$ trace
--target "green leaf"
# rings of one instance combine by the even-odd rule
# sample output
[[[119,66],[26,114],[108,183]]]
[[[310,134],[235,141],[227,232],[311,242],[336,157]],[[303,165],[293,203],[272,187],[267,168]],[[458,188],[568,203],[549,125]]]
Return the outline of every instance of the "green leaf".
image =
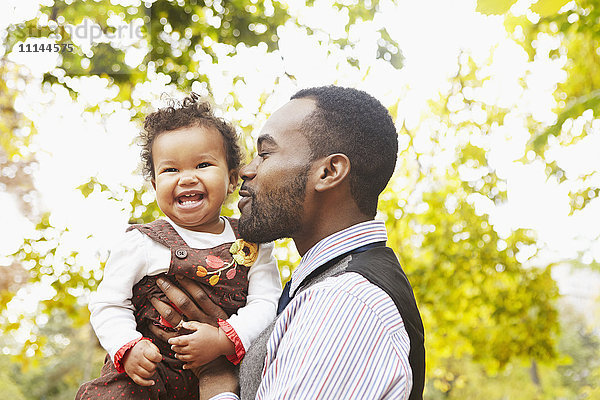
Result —
[[[498,15],[506,13],[517,0],[478,0],[477,3],[476,11],[488,15]]]
[[[534,12],[544,17],[552,15],[557,13],[563,6],[569,2],[569,0],[539,0],[538,2],[532,5],[530,9]]]
[[[562,126],[568,118],[575,118],[579,116],[585,111],[589,109],[593,110],[597,116],[600,109],[600,88],[586,95],[573,99],[565,109],[558,115],[557,122],[536,136],[530,141],[530,145],[535,152],[541,155],[544,151],[550,136],[556,136],[560,135]]]
[[[87,198],[94,190],[94,183],[91,181],[88,182],[83,184],[77,187],[78,190],[80,190],[84,197]]]

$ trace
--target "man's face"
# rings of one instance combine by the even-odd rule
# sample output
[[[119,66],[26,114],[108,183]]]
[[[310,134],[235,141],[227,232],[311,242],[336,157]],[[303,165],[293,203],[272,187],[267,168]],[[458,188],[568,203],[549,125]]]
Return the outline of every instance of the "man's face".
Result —
[[[307,183],[310,167],[310,150],[308,142],[302,132],[302,120],[311,114],[315,107],[314,101],[310,99],[294,99],[275,112],[266,123],[257,144],[258,155],[239,172],[244,182],[240,190],[241,199],[239,203],[241,214],[239,222],[239,232],[246,240],[262,243],[286,237],[292,237],[302,230],[302,226]]]

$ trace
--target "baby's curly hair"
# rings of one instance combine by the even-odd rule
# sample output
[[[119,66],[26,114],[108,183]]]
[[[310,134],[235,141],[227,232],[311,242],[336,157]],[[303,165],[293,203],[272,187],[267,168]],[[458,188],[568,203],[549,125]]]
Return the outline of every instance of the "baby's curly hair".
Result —
[[[241,149],[239,145],[236,131],[232,124],[215,115],[209,102],[203,99],[197,94],[192,92],[181,103],[171,99],[169,106],[149,114],[144,121],[143,130],[140,134],[141,147],[142,171],[145,178],[151,180],[155,178],[153,161],[152,146],[157,136],[164,132],[194,126],[211,126],[215,128],[221,133],[225,146],[227,163],[229,170],[239,171],[242,155]]]

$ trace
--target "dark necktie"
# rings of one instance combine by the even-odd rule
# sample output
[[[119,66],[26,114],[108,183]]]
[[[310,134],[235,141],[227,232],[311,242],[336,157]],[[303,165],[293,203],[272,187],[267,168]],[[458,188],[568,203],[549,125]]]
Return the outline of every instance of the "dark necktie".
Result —
[[[307,276],[303,282],[304,285],[317,276],[350,254],[355,254],[363,252],[376,247],[381,247],[385,246],[385,242],[382,241],[368,244],[360,247],[338,256],[324,264],[318,267]],[[294,296],[290,297],[290,288],[292,280],[290,279],[285,285],[278,303],[277,314],[278,315],[282,312]]]
[[[278,303],[277,314],[278,316],[292,299],[289,295],[291,283],[291,278],[285,285],[281,296]]]

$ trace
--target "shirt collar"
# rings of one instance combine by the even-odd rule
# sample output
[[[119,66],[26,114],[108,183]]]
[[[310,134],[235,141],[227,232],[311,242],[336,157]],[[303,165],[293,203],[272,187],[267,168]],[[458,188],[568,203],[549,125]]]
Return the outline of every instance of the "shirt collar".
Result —
[[[298,266],[292,274],[290,289],[290,296],[293,296],[295,292],[306,277],[318,267],[339,256],[365,245],[377,242],[387,241],[387,232],[383,221],[372,220],[357,224],[335,233],[321,240],[307,251],[302,258]]]

